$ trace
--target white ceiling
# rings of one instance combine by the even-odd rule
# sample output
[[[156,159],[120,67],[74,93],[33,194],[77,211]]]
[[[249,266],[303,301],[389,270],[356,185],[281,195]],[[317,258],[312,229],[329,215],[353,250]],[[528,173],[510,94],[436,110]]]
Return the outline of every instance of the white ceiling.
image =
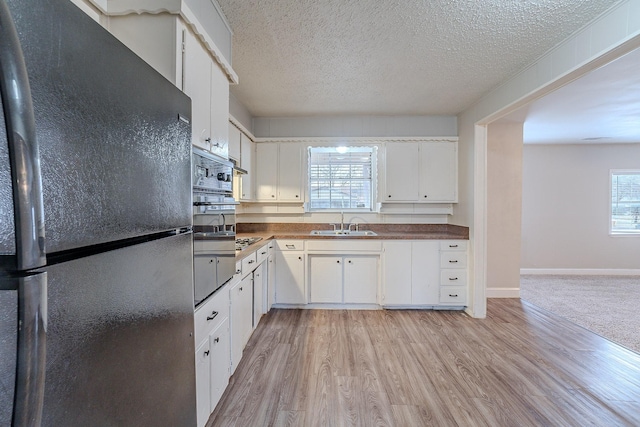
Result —
[[[350,114],[415,115],[453,115],[465,110],[482,96],[616,3],[611,0],[396,0],[217,0],[234,31],[233,66],[240,79],[240,84],[231,88],[233,94],[253,115],[266,117]],[[543,114],[532,109],[537,121]]]
[[[525,116],[524,135],[524,143],[640,143],[640,71],[640,49],[637,49],[561,88],[536,101],[515,114],[521,120]]]

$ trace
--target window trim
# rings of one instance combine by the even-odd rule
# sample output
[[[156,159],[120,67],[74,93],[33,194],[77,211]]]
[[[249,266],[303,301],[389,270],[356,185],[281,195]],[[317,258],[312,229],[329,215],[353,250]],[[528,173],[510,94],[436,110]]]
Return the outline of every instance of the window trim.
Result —
[[[378,141],[369,143],[350,143],[345,141],[343,142],[337,142],[333,144],[329,143],[318,145],[309,145],[306,147],[307,165],[306,190],[305,212],[314,213],[327,213],[340,212],[363,213],[379,213],[380,205],[378,202],[378,182],[380,173],[379,168],[379,162],[378,155],[380,151],[380,144]],[[337,148],[337,147],[360,148],[371,148],[371,171],[372,175],[371,180],[371,209],[353,208],[312,208],[311,205],[311,149],[324,148]]]
[[[640,237],[640,228],[638,231],[618,230],[613,230],[613,178],[614,175],[640,175],[640,169],[610,169],[609,174],[608,209],[609,213],[608,218],[608,224],[609,236],[614,237]]]

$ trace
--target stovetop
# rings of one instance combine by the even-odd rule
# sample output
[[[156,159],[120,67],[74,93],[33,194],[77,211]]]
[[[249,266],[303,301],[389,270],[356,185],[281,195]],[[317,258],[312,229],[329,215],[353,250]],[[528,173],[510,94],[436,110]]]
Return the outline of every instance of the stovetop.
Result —
[[[237,238],[235,243],[237,252],[245,249],[252,244],[261,240],[262,240],[262,237],[250,237],[248,238]]]

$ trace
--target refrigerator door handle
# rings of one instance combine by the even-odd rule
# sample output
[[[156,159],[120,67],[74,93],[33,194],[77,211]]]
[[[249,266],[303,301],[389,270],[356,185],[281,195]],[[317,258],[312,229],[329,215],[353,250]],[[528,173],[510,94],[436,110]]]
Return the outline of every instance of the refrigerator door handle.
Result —
[[[17,364],[12,426],[21,426],[41,426],[44,393],[46,360],[47,301],[47,272],[18,278],[18,333]]]
[[[34,114],[27,72],[18,36],[7,5],[4,0],[0,0],[0,88],[5,118],[13,188],[16,247],[16,261],[18,270],[27,270],[44,266],[46,262],[42,181],[40,169],[39,151],[36,138]]]

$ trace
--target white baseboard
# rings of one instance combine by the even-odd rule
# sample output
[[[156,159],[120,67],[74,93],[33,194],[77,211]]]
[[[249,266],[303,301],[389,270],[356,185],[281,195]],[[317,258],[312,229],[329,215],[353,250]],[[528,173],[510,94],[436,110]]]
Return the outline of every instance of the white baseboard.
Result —
[[[486,298],[520,298],[520,288],[486,288]]]
[[[581,275],[626,276],[633,276],[640,275],[640,269],[561,269],[527,268],[523,268],[519,270],[521,275]]]

